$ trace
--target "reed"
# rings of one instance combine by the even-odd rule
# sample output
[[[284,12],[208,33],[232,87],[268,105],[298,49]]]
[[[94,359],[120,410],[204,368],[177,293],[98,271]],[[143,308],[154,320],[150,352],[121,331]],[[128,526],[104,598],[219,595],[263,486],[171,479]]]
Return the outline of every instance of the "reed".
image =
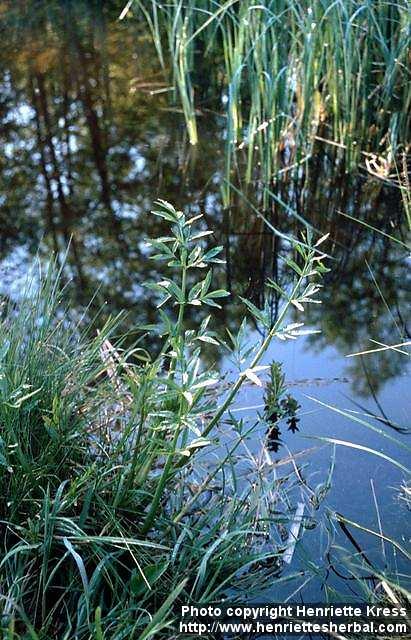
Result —
[[[230,181],[239,158],[245,166],[243,177],[249,182],[257,177],[267,186],[275,180],[281,168],[310,155],[316,137],[324,138],[340,150],[347,172],[358,166],[363,153],[375,152],[391,164],[396,154],[406,148],[410,125],[411,85],[409,81],[409,45],[411,25],[408,2],[344,0],[326,1],[265,0],[257,5],[249,0],[240,2],[233,0],[223,3],[206,0],[191,0],[166,4],[141,0],[134,4],[136,17],[148,20],[161,61],[171,70],[183,110],[191,143],[197,142],[195,122],[196,86],[206,84],[215,106],[223,104],[227,120],[226,179]],[[208,80],[204,76],[204,68],[214,69]],[[164,45],[168,40],[168,55],[164,56]],[[267,192],[262,197],[267,204]]]

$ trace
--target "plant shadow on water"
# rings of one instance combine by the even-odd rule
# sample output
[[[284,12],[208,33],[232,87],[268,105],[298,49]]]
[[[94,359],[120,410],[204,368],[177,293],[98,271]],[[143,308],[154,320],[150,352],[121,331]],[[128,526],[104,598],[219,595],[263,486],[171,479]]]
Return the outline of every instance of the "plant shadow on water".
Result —
[[[311,138],[306,159],[283,145],[280,155],[273,152],[281,127],[264,139],[264,121],[271,116],[266,101],[259,111],[246,111],[247,95],[237,94],[246,50],[239,39],[235,49],[224,49],[233,73],[228,118],[212,91],[221,89],[221,77],[206,83],[206,62],[188,79],[189,67],[168,65],[164,49],[165,72],[158,63],[159,52],[140,20],[117,21],[124,3],[33,3],[1,3],[6,27],[0,55],[3,70],[0,130],[5,155],[0,162],[1,297],[5,302],[18,300],[27,269],[37,251],[46,261],[53,250],[59,262],[69,245],[63,276],[72,319],[92,318],[98,309],[100,324],[125,309],[117,332],[126,333],[125,349],[142,336],[139,328],[158,322],[155,296],[141,285],[158,277],[156,265],[148,259],[147,236],[158,237],[167,232],[165,221],[146,217],[156,196],[162,196],[193,216],[204,213],[200,231],[214,230],[202,239],[205,249],[221,244],[225,263],[214,267],[215,288],[236,294],[215,311],[220,324],[237,336],[244,310],[236,295],[248,300],[252,325],[243,337],[247,346],[263,338],[279,315],[281,292],[264,286],[268,278],[287,291],[292,247],[286,238],[299,236],[302,219],[319,235],[328,233],[329,273],[323,275],[322,305],[308,305],[303,312],[307,328],[321,331],[301,336],[297,342],[277,340],[268,350],[264,364],[272,368],[263,389],[246,383],[231,413],[252,420],[262,417],[266,433],[243,440],[255,460],[269,470],[289,468],[307,509],[302,525],[310,530],[316,517],[317,497],[328,493],[328,503],[351,520],[377,530],[382,519],[385,535],[397,540],[406,535],[406,485],[397,504],[390,488],[406,483],[398,466],[343,446],[337,447],[332,485],[328,482],[330,466],[330,442],[321,442],[308,468],[297,456],[312,445],[314,436],[351,442],[385,453],[407,467],[407,454],[392,441],[362,424],[359,420],[405,441],[407,421],[408,348],[384,349],[384,345],[401,344],[410,339],[407,311],[409,263],[405,246],[407,232],[399,189],[393,176],[379,168],[380,156],[359,158],[346,120],[340,130],[335,122],[332,128],[340,145],[348,134],[349,151]],[[315,530],[312,554],[298,544],[295,553],[302,565],[311,554],[316,560],[320,589],[308,584],[306,598],[324,598],[325,573],[319,567],[339,526],[334,523]],[[232,363],[212,341],[203,343],[205,363],[216,366],[229,381],[234,376]],[[192,305],[186,309],[187,326],[197,331],[206,317],[203,307]],[[372,547],[366,555],[375,566],[381,540],[372,543],[360,529],[357,544]],[[406,574],[407,566],[387,546],[384,568],[394,564]],[[391,120],[388,129],[400,140],[407,113]],[[143,338],[144,348],[156,351],[162,342],[152,334]],[[178,97],[176,104],[170,102],[170,78],[174,79]],[[192,82],[200,104],[193,118]],[[275,174],[266,181],[263,171],[275,164]],[[316,132],[330,138],[325,122]],[[375,352],[347,358],[350,354],[381,348]],[[375,494],[371,479],[378,489],[378,504],[374,514]],[[283,593],[276,585],[271,592],[281,600]],[[372,143],[374,152],[381,141],[379,132]],[[235,153],[230,143],[230,135],[237,136]],[[332,582],[326,597],[333,597],[336,587]],[[261,23],[253,24],[262,42]],[[385,89],[377,99],[396,94]],[[328,409],[344,406],[345,415]],[[306,398],[313,395],[323,406]],[[290,320],[298,321],[299,308]],[[287,133],[291,149],[293,131]],[[319,102],[315,112],[321,121]]]

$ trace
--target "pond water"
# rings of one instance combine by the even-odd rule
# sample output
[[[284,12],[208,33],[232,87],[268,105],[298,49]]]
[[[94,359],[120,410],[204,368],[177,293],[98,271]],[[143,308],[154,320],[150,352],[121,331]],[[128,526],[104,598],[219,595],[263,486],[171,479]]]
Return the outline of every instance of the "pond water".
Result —
[[[143,241],[161,230],[148,213],[156,197],[163,197],[177,206],[204,212],[207,227],[215,231],[211,241],[223,244],[226,264],[214,274],[218,284],[260,306],[265,302],[264,281],[267,275],[285,283],[290,276],[282,264],[289,245],[266,225],[253,208],[261,210],[258,184],[244,187],[241,178],[241,156],[229,207],[223,207],[222,188],[225,184],[225,122],[215,105],[204,100],[198,120],[200,144],[192,148],[188,143],[182,114],[172,105],[169,88],[144,29],[132,20],[117,22],[120,3],[36,3],[35,11],[30,3],[0,2],[3,17],[1,63],[0,133],[3,152],[0,159],[0,295],[14,297],[37,250],[45,257],[53,250],[62,255],[71,237],[66,272],[74,278],[73,303],[79,310],[93,295],[95,308],[104,303],[107,315],[126,308],[125,328],[137,327],[155,319],[156,309],[141,283],[154,275],[154,263],[148,261]],[[326,248],[331,257],[320,304],[306,310],[304,321],[321,332],[289,343],[274,342],[264,362],[282,361],[290,391],[301,405],[299,431],[282,430],[278,451],[270,454],[275,459],[321,444],[311,436],[334,438],[366,446],[407,465],[408,452],[389,439],[321,405],[315,399],[347,411],[371,412],[386,421],[366,420],[403,442],[407,438],[389,424],[406,429],[410,409],[408,356],[391,350],[349,359],[348,354],[379,347],[374,341],[390,346],[410,338],[407,317],[409,264],[404,248],[387,237],[392,234],[404,242],[405,234],[398,188],[369,175],[363,166],[355,175],[347,175],[335,148],[318,143],[312,158],[269,188],[277,194],[263,214],[281,232],[298,236],[302,217],[321,233],[331,233]],[[387,460],[361,450],[338,446],[331,490],[326,506],[373,530],[379,530],[372,489],[373,481],[384,534],[407,546],[410,531],[407,507],[397,497],[403,473]],[[306,479],[315,486],[327,477],[332,448],[327,444],[310,456]],[[218,315],[219,325],[237,329],[244,311],[238,300],[228,301]],[[246,387],[236,407],[253,415],[262,398],[257,389]],[[315,532],[305,542],[319,563],[327,541]],[[380,548],[380,541],[356,531],[357,538],[370,554]],[[403,558],[387,549],[387,562],[405,572]],[[352,216],[384,232],[379,233],[341,214]],[[310,598],[321,597],[310,584]],[[198,313],[194,307],[191,322],[198,322]],[[277,312],[277,300],[272,299],[272,314]],[[224,370],[229,366],[223,358],[218,365]],[[219,357],[212,351],[210,361]]]

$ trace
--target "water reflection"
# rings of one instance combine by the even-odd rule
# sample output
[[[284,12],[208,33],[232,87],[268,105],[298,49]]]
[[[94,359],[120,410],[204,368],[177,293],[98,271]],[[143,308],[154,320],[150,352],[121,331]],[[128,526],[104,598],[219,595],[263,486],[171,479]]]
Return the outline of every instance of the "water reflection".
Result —
[[[285,286],[289,276],[282,263],[290,245],[269,229],[250,207],[249,200],[260,209],[264,200],[261,184],[241,194],[241,180],[234,175],[230,207],[223,209],[221,191],[224,184],[224,120],[218,115],[204,112],[199,121],[199,148],[189,148],[181,114],[170,107],[163,75],[146,34],[135,21],[116,22],[122,2],[24,2],[17,4],[3,0],[0,5],[3,22],[0,128],[4,152],[0,160],[0,246],[3,264],[15,278],[19,268],[25,269],[28,257],[39,249],[46,255],[51,249],[61,256],[69,243],[68,269],[75,280],[73,299],[81,306],[93,296],[95,308],[105,302],[106,314],[125,308],[128,312],[128,326],[137,326],[155,320],[155,308],[140,284],[155,275],[154,266],[146,257],[144,238],[161,231],[147,212],[158,194],[178,205],[204,210],[207,224],[225,248],[226,266],[216,273],[217,285],[242,294],[261,307],[265,301],[264,281],[269,275]],[[310,337],[306,347],[319,351],[332,344],[342,354],[370,347],[370,337],[388,345],[409,335],[404,316],[407,269],[403,247],[340,214],[340,210],[378,227],[386,233],[402,233],[398,191],[364,175],[353,178],[335,170],[334,149],[318,146],[316,155],[300,169],[298,175],[269,186],[278,198],[270,199],[264,214],[268,222],[283,233],[299,235],[301,216],[322,232],[331,232],[332,269],[324,281],[323,305],[307,309],[307,323],[321,327],[323,333]],[[402,373],[402,355],[383,352],[366,360],[354,357],[347,366],[347,373],[358,393],[375,396],[383,382]],[[221,312],[221,323],[233,328],[244,313],[240,306],[229,302]],[[279,300],[274,296],[269,302],[275,318]],[[2,293],[12,294],[12,288],[5,282]],[[279,199],[297,215],[288,213]],[[194,308],[192,322],[199,320]]]

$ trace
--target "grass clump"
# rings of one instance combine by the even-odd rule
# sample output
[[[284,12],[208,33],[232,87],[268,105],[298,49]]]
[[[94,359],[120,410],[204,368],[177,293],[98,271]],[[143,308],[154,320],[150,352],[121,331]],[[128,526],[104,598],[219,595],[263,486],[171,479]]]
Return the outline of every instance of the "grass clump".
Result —
[[[3,306],[0,327],[0,466],[0,542],[0,616],[3,638],[107,639],[173,637],[172,625],[183,602],[205,603],[246,593],[251,597],[264,589],[279,574],[284,543],[277,524],[283,531],[293,510],[292,498],[281,500],[287,493],[287,478],[279,480],[253,466],[252,457],[247,461],[248,475],[241,479],[236,471],[242,445],[251,428],[247,421],[236,421],[228,411],[245,379],[260,384],[261,360],[273,336],[294,337],[300,325],[284,325],[291,304],[300,309],[319,290],[315,280],[324,270],[321,252],[308,241],[295,244],[297,259],[288,261],[295,278],[289,291],[281,291],[285,303],[275,322],[249,302],[249,312],[263,316],[267,333],[252,351],[242,349],[237,336],[230,335],[240,372],[228,390],[219,385],[219,373],[204,366],[201,356],[203,345],[224,345],[210,326],[210,317],[205,315],[197,329],[186,329],[185,313],[188,305],[212,309],[228,293],[212,288],[212,264],[218,261],[219,247],[205,250],[201,239],[211,232],[194,228],[198,217],[190,219],[162,200],[154,213],[169,226],[169,234],[150,242],[154,260],[165,263],[172,274],[147,285],[158,299],[160,324],[146,329],[155,333],[161,346],[151,355],[139,343],[130,348],[113,337],[118,321],[112,320],[97,332],[70,321],[64,301],[68,295],[53,264],[39,280],[31,278],[19,301]],[[224,420],[229,426],[224,435],[221,429]]]

